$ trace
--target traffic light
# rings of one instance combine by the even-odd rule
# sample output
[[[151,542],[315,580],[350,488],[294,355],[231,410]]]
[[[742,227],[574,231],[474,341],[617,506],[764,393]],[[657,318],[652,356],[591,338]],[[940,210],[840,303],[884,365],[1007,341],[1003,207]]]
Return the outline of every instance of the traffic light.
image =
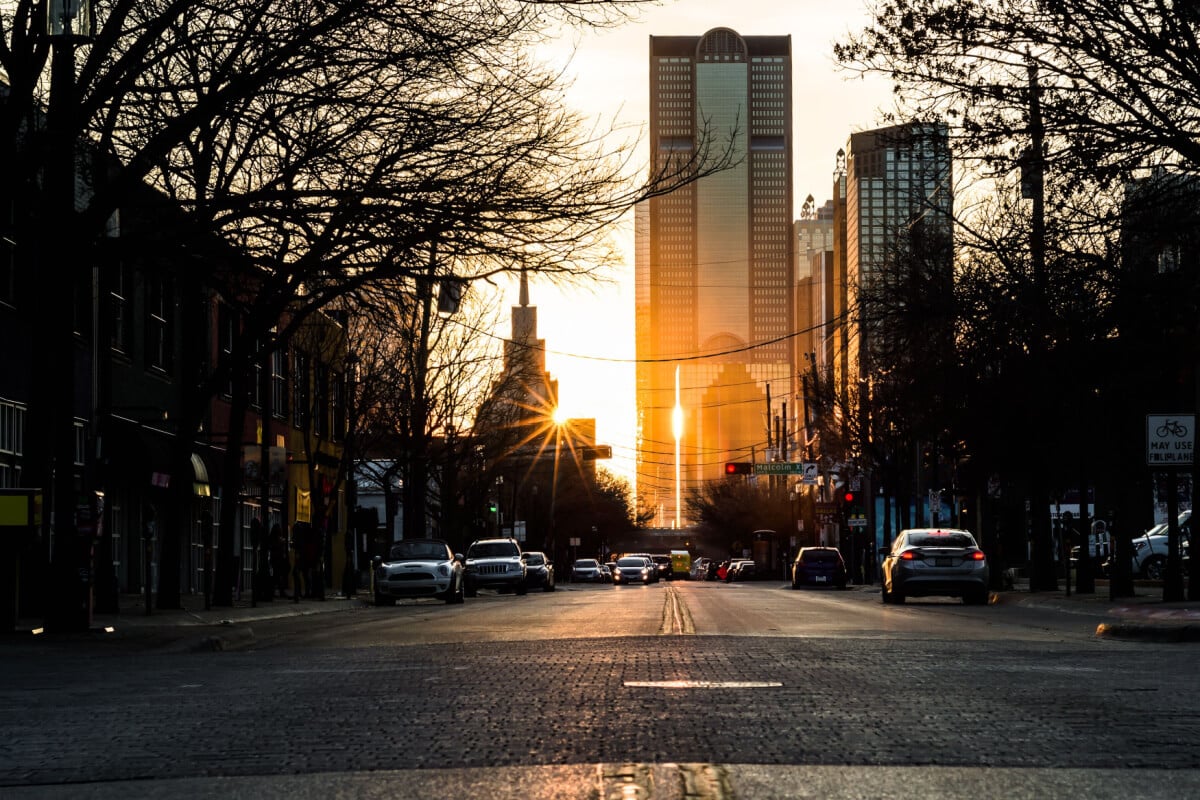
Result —
[[[725,473],[727,476],[736,475],[745,475],[752,474],[753,470],[753,463],[745,462],[726,462],[725,467]]]
[[[842,501],[844,506],[848,508],[854,505],[856,498],[856,494],[853,490],[845,489],[842,494]]]
[[[494,501],[489,501],[488,505],[488,509],[489,513],[496,513],[498,510],[498,506],[497,502],[493,500]]]

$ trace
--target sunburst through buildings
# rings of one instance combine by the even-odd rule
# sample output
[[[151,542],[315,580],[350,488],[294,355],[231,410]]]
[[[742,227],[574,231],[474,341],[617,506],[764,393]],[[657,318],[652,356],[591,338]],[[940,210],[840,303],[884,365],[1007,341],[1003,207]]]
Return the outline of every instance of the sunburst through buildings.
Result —
[[[558,383],[545,368],[545,341],[537,336],[537,307],[530,305],[527,275],[521,274],[519,305],[512,307],[512,335],[504,344],[504,373],[496,385],[487,417],[476,422],[497,431],[504,444],[496,459],[501,478],[497,487],[501,517],[497,522],[498,532],[528,542],[527,548],[551,550],[556,546],[555,509],[563,485],[568,483],[586,488],[595,483],[595,460],[611,450],[595,446],[595,419],[568,419],[558,403]]]

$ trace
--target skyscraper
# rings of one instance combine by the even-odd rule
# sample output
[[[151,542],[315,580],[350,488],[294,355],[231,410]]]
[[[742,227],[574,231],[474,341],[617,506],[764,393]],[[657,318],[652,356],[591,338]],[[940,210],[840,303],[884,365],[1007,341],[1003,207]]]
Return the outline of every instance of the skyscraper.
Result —
[[[763,460],[773,427],[767,396],[788,397],[794,372],[790,336],[793,330],[791,71],[791,36],[743,36],[725,27],[701,35],[650,37],[650,132],[652,169],[702,151],[706,135],[716,151],[730,144],[735,165],[645,204],[636,217],[638,493],[657,510],[656,526],[688,525],[680,507],[682,495],[704,481],[722,476],[725,461]]]
[[[938,272],[949,281],[952,271],[952,164],[947,125],[941,123],[911,123],[852,134],[848,143],[844,199],[845,241],[843,246],[847,293],[846,319],[849,329],[845,343],[846,382],[870,378],[872,349],[881,343],[870,341],[870,333],[880,334],[869,318],[870,303],[878,303],[883,280],[893,279],[898,272],[920,269]],[[945,330],[936,339],[930,330],[930,343],[944,341]]]

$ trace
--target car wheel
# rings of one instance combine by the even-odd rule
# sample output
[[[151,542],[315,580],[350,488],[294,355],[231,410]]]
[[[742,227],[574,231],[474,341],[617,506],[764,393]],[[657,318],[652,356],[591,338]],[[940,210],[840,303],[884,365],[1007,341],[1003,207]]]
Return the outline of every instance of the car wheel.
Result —
[[[1165,570],[1165,559],[1161,556],[1154,556],[1146,561],[1142,570],[1144,577],[1149,580],[1162,580]]]
[[[385,606],[395,606],[395,598],[389,597],[376,593],[374,597],[374,605],[378,607]]]
[[[522,596],[527,594],[527,587],[522,583],[517,585],[515,589],[516,594]]]

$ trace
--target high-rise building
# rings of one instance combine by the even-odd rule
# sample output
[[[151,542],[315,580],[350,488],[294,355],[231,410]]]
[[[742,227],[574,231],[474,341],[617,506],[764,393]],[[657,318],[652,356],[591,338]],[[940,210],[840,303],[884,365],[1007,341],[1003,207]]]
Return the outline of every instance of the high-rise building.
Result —
[[[870,304],[859,300],[881,294],[880,282],[904,269],[943,272],[948,280],[952,273],[952,164],[947,125],[940,123],[911,123],[852,134],[847,147],[844,179],[835,179],[844,218],[844,266],[847,291],[844,359],[834,359],[840,383],[856,382],[870,378],[872,349],[882,342],[872,343],[871,336],[881,334],[867,317]],[[930,330],[930,344],[939,341]]]
[[[834,336],[838,314],[834,309],[839,285],[844,306],[844,283],[840,283],[834,267],[836,234],[834,222],[834,200],[828,200],[818,209],[813,197],[809,195],[794,226],[795,234],[795,295],[794,299],[796,334],[793,340],[794,362],[796,369],[792,389],[796,401],[790,405],[797,447],[791,460],[809,460],[817,454],[809,445],[816,433],[814,398],[820,376],[826,375],[833,356]]]
[[[706,142],[713,151],[732,147],[733,166],[646,203],[636,216],[638,494],[658,512],[653,524],[663,527],[688,525],[681,507],[687,490],[722,475],[725,461],[765,460],[779,408],[768,410],[768,396],[784,401],[792,391],[793,274],[791,88],[791,36],[743,36],[728,28],[716,28],[700,36],[651,36],[650,41],[650,133],[652,170],[703,152]]]

